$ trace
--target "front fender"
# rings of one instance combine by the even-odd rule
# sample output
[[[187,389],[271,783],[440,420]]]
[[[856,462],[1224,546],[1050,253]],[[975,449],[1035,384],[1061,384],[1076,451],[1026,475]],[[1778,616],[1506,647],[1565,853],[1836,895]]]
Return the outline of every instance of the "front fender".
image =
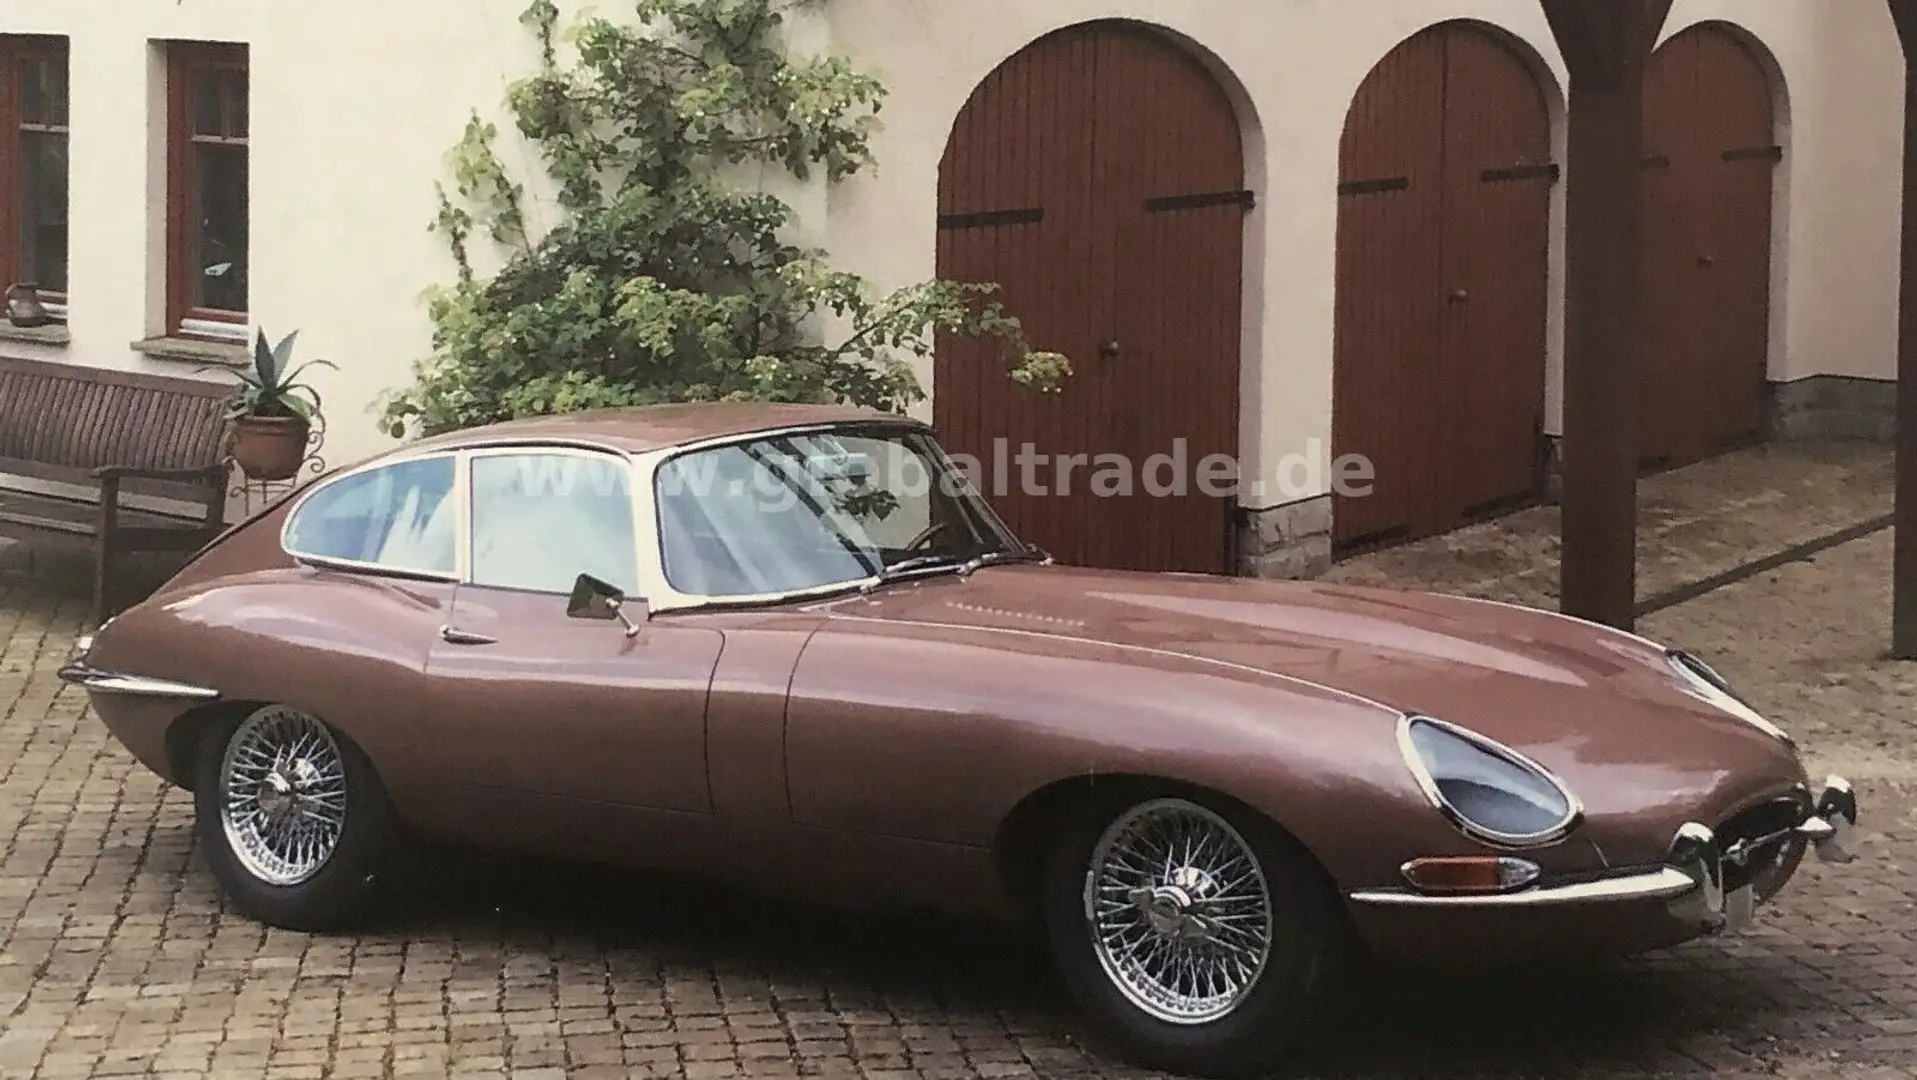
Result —
[[[1396,710],[1329,689],[1236,665],[1076,639],[840,618],[809,641],[793,678],[786,733],[792,812],[799,824],[972,847],[990,847],[1027,799],[1060,785],[1108,775],[1159,777],[1223,794],[1267,815],[1309,849],[1341,889],[1400,884],[1399,865],[1413,856],[1473,853],[1481,849],[1445,823],[1416,785],[1396,746]],[[1587,845],[1573,844],[1538,857],[1551,870],[1585,869],[1594,862]]]

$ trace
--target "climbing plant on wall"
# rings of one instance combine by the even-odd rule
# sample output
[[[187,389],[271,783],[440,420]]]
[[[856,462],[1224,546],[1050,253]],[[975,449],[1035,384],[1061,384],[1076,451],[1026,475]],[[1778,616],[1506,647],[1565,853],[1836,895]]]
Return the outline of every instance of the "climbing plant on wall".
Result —
[[[430,433],[515,417],[615,405],[708,400],[847,402],[896,411],[924,397],[908,360],[928,355],[936,333],[987,337],[1002,344],[1008,376],[1043,393],[1070,372],[1065,356],[1032,351],[1018,323],[992,299],[993,284],[933,280],[884,294],[859,275],[833,268],[825,252],[793,243],[794,210],[758,182],[769,171],[838,182],[872,162],[869,141],[885,90],[841,56],[800,56],[785,43],[788,16],[826,0],[631,0],[636,20],[581,17],[563,32],[555,0],[535,0],[520,19],[540,46],[538,71],[510,87],[507,102],[513,123],[535,151],[556,193],[561,222],[537,235],[528,225],[526,186],[511,177],[495,148],[498,131],[475,113],[450,159],[454,192],[441,191],[435,229],[446,238],[458,270],[456,282],[430,293],[433,353],[415,366],[412,384],[382,400],[382,422],[395,435]],[[486,276],[475,270],[474,244],[482,239],[498,246],[499,268]]]

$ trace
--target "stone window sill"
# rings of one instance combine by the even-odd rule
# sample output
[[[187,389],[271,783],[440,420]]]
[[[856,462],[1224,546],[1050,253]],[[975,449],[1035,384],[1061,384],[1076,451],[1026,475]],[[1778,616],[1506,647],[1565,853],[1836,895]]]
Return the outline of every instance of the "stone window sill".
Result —
[[[250,352],[246,345],[169,336],[160,336],[133,342],[130,347],[134,350],[154,359],[209,364],[238,368],[246,367],[251,361]]]
[[[0,322],[0,340],[15,341],[48,346],[63,347],[71,343],[71,335],[67,325],[60,323],[55,323],[44,326],[27,328]]]

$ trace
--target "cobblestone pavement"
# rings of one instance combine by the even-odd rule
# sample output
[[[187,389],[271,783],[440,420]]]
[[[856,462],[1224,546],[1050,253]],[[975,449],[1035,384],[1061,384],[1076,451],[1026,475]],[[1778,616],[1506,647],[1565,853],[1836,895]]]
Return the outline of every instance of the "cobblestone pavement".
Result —
[[[136,766],[53,673],[80,627],[84,606],[70,562],[0,551],[0,1078],[325,1076],[1042,1077],[1134,1075],[1090,1047],[1034,945],[993,927],[902,918],[879,922],[694,892],[632,874],[473,859],[444,859],[432,892],[395,927],[361,936],[319,937],[272,931],[225,912],[192,846],[189,799]],[[1857,864],[1807,867],[1757,927],[1740,936],[1576,972],[1412,977],[1375,985],[1300,1067],[1302,1075],[1420,1078],[1720,1075],[1867,1078],[1917,1076],[1917,764],[1912,713],[1917,667],[1884,663],[1891,535],[1885,531],[1716,591],[1646,619],[1643,632],[1700,648],[1806,742],[1816,764],[1857,780],[1867,815]],[[1867,448],[1751,452],[1646,483],[1644,561],[1647,595],[1876,515],[1889,505],[1887,455]],[[1336,575],[1543,602],[1553,579],[1555,512],[1538,509],[1443,540],[1342,565]]]

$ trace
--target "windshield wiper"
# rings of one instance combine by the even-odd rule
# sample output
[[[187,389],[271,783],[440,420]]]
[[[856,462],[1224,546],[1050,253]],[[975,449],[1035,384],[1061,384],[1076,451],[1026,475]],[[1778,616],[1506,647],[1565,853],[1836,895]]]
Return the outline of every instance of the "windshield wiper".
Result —
[[[1033,545],[1017,551],[997,550],[982,553],[967,560],[959,567],[961,576],[965,576],[985,566],[1006,563],[1033,561],[1050,561],[1050,555]]]
[[[904,559],[875,571],[863,591],[869,591],[875,585],[888,583],[910,576],[915,572],[932,568],[960,570],[967,564],[949,555],[924,555]]]
[[[878,585],[890,583],[913,575],[918,571],[934,569],[955,571],[962,578],[985,566],[1014,562],[1049,560],[1051,556],[1034,546],[1020,550],[992,550],[962,560],[949,555],[924,555],[905,559],[877,571],[860,591],[867,592]]]

